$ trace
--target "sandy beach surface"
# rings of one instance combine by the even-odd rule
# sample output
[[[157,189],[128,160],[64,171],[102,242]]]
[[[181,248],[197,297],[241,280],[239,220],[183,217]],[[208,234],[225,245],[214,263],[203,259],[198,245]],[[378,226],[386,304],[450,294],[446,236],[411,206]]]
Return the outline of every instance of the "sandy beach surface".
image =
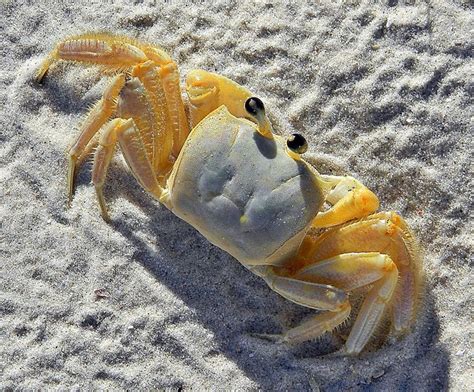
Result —
[[[474,390],[473,343],[473,154],[474,12],[468,1],[259,1],[215,1],[212,6],[206,2],[172,1],[26,1],[0,1],[0,259],[0,390],[149,390],[154,389],[191,390],[390,391],[470,391]],[[283,299],[226,253],[208,243],[196,230],[169,212],[139,187],[118,153],[111,166],[105,191],[113,223],[103,222],[90,181],[90,163],[81,169],[72,206],[66,206],[66,153],[88,108],[98,99],[108,80],[94,69],[65,64],[52,68],[41,87],[33,79],[39,64],[61,38],[89,31],[109,31],[162,45],[179,64],[182,76],[195,67],[218,72],[248,87],[263,100],[278,134],[303,133],[309,142],[308,156],[321,173],[352,174],[380,196],[382,210],[401,212],[416,233],[424,250],[425,292],[414,330],[403,339],[391,339],[378,350],[369,350],[354,358],[326,355],[340,348],[348,329],[291,347],[257,337],[261,333],[279,334],[314,313]]]

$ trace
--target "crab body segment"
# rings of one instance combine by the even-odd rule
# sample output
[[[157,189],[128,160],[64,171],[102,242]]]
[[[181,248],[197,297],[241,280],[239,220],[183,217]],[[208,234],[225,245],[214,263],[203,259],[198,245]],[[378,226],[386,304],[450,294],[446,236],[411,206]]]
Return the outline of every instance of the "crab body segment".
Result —
[[[262,277],[272,289],[291,301],[322,312],[283,334],[282,340],[292,343],[316,338],[345,322],[351,314],[350,291],[366,287],[367,293],[343,350],[349,354],[359,354],[373,335],[384,314],[391,314],[392,328],[396,333],[406,332],[414,320],[421,283],[421,267],[415,240],[403,219],[393,212],[375,213],[379,205],[377,197],[355,178],[322,175],[302,158],[304,137],[297,135],[287,140],[274,134],[261,102],[242,86],[222,76],[199,70],[190,72],[186,80],[187,100],[182,99],[177,66],[162,49],[123,37],[105,34],[84,34],[61,41],[43,63],[37,74],[37,80],[41,81],[52,64],[60,59],[98,65],[106,72],[116,72],[102,98],[91,111],[83,124],[79,137],[69,150],[68,190],[71,200],[75,172],[82,159],[96,146],[92,176],[103,217],[109,219],[102,191],[110,161],[118,144],[134,176],[143,188],[177,215],[199,230],[208,240],[232,255],[253,272]]]
[[[285,140],[276,136],[271,139],[261,136],[250,121],[236,118],[229,113],[225,106],[221,106],[195,127],[187,141],[175,165],[169,184],[170,200],[174,213],[198,229],[206,238],[232,255],[247,266],[264,264],[276,265],[294,254],[324,200],[318,178],[305,162],[293,159],[286,153]]]

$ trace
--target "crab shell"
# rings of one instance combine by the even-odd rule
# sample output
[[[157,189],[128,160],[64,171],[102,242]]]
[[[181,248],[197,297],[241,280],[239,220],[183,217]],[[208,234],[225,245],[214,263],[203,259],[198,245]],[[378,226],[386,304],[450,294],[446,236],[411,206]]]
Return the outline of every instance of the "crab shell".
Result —
[[[192,225],[211,242],[229,253],[245,265],[278,265],[294,255],[313,220],[324,202],[324,188],[317,172],[307,163],[289,152],[284,139],[276,135],[271,139],[262,136],[254,123],[242,118],[235,117],[222,105],[203,119],[192,131],[182,149],[168,181],[168,206],[176,215]]]

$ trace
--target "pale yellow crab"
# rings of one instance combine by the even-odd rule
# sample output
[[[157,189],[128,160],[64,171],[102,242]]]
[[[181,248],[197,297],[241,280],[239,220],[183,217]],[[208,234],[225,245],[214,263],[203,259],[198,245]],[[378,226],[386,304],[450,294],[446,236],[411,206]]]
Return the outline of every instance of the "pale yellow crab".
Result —
[[[102,98],[92,109],[81,128],[80,136],[69,150],[68,190],[71,199],[76,166],[96,146],[92,176],[103,217],[108,219],[102,188],[117,142],[133,174],[142,187],[174,213],[199,230],[209,241],[228,252],[253,272],[261,276],[272,289],[293,302],[322,312],[283,334],[282,341],[293,343],[316,338],[345,322],[351,315],[350,291],[365,287],[367,291],[344,347],[344,353],[358,354],[373,335],[384,314],[391,315],[392,329],[398,333],[406,331],[414,320],[421,283],[421,266],[414,240],[404,220],[393,212],[375,212],[379,205],[378,198],[355,178],[321,175],[301,157],[307,146],[303,136],[295,134],[286,139],[274,134],[261,101],[240,85],[222,76],[200,70],[191,71],[186,79],[187,103],[183,103],[177,66],[162,49],[124,37],[105,34],[85,34],[66,39],[58,44],[39,69],[36,80],[41,81],[54,61],[63,60],[100,65],[105,72],[114,74]]]

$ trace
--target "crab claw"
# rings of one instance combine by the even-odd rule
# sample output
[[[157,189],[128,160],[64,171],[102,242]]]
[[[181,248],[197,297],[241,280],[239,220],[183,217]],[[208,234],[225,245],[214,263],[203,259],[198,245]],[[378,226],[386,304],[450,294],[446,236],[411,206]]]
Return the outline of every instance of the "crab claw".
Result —
[[[257,124],[259,133],[268,138],[272,138],[272,128],[264,109],[262,101],[254,97],[250,91],[233,81],[221,75],[201,70],[193,70],[187,75],[186,82],[186,89],[189,101],[191,123],[192,127],[196,126],[204,117],[222,105],[226,106],[230,113],[236,117],[241,118],[245,118]],[[253,104],[249,106],[249,100]]]

